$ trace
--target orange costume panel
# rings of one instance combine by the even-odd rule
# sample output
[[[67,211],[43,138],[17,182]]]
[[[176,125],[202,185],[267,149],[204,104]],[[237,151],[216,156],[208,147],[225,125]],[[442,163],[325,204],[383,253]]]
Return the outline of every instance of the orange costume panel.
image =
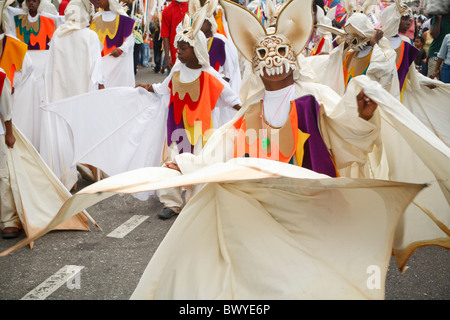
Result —
[[[17,38],[23,42],[28,45],[28,50],[48,50],[50,41],[54,33],[55,29],[55,23],[53,19],[40,15],[35,22],[30,22],[28,19],[28,15],[16,15],[14,18],[15,21],[16,33]]]
[[[104,21],[101,15],[95,18],[90,25],[90,29],[96,32],[98,36],[100,41],[103,45],[102,56],[108,55],[110,53],[116,48],[120,47],[124,42],[126,38],[132,34],[134,28],[135,20],[129,17],[119,14],[117,14],[116,18],[111,21]]]
[[[357,51],[349,51],[343,64],[344,76],[345,85],[346,87],[351,80],[353,78],[360,75],[365,75],[369,66],[372,53],[372,51],[364,57],[357,57]]]
[[[15,71],[21,70],[23,65],[23,61],[28,48],[26,44],[14,38],[5,35],[0,42],[0,66],[5,72],[7,76],[11,83],[13,87],[13,83]]]
[[[332,177],[339,177],[335,164],[333,156],[323,140],[319,126],[319,116],[321,108],[316,99],[312,95],[307,95],[291,101],[289,116],[285,123],[279,128],[272,127],[265,121],[262,101],[261,101],[250,107],[245,115],[233,124],[238,131],[234,147],[234,157],[248,157],[263,158],[281,162],[295,164],[314,171],[320,173],[326,174]]]
[[[186,138],[189,143],[188,147],[192,148],[201,136],[205,144],[212,131],[213,126],[212,117],[212,113],[225,85],[214,76],[207,72],[202,72],[197,79],[189,83],[183,83],[179,81],[179,71],[173,73],[169,86],[171,92],[171,96],[169,104],[169,113],[167,121],[167,142],[169,146],[174,141],[178,143],[182,141]]]

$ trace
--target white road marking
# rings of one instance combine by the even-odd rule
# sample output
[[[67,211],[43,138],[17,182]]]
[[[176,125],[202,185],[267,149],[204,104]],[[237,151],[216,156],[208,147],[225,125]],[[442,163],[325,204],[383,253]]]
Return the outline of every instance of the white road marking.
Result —
[[[66,265],[34,289],[25,295],[21,300],[44,300],[55,291],[65,283],[69,285],[69,281],[77,275],[85,266]]]
[[[135,215],[132,217],[124,223],[107,235],[108,237],[121,238],[125,237],[126,235],[138,226],[148,218],[148,216],[139,215]]]

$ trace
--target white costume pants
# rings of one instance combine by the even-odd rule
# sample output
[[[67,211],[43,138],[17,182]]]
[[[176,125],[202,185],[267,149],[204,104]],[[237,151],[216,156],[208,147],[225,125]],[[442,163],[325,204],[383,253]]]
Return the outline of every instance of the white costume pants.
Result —
[[[7,227],[19,227],[20,223],[19,219],[16,213],[16,209],[12,192],[10,184],[10,179],[8,167],[8,158],[10,158],[9,152],[8,148],[5,143],[5,136],[0,134],[0,229],[4,230],[3,229]]]

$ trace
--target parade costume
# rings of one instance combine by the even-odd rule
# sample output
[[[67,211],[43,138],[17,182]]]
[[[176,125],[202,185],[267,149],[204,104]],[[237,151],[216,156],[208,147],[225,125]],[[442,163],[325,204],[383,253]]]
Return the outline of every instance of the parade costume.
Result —
[[[401,48],[410,48],[409,42],[400,47],[400,37],[394,37],[397,44],[394,51],[391,45],[392,36],[397,35],[402,11],[408,12],[408,7],[395,3],[383,11],[382,18],[384,37],[373,47],[369,62],[367,51],[363,58],[355,59],[359,53],[353,53],[353,72],[342,73],[347,66],[341,62],[344,43],[340,44],[330,55],[330,59],[322,82],[328,85],[342,96],[358,70],[378,82],[393,96],[403,103],[406,108],[403,112],[413,113],[410,115],[420,121],[438,138],[448,145],[449,125],[449,116],[444,103],[449,97],[448,86],[438,81],[427,79],[416,71],[412,60],[415,48],[401,52]],[[430,187],[419,194],[403,215],[398,227],[394,243],[394,251],[396,258],[400,261],[413,252],[419,245],[434,244],[449,247],[447,238],[448,230],[448,218],[450,211],[447,200],[446,191],[442,191],[439,186],[439,180],[431,171],[429,164],[423,162],[415,147],[407,143],[390,121],[382,117],[381,133],[373,152],[369,154],[370,176],[374,178],[413,182],[430,182]],[[343,30],[329,29],[346,40],[351,49],[351,42],[356,39],[355,46],[362,44],[362,49],[349,50],[364,53],[365,45],[372,35],[373,29],[367,16],[359,12],[355,12],[348,18]],[[431,226],[427,231],[420,230],[420,226],[427,223]],[[438,87],[432,90],[425,85],[434,84]],[[398,160],[404,157],[408,158],[407,164]],[[347,78],[342,78],[343,73]]]
[[[27,44],[29,50],[48,50],[49,46],[48,44],[50,41],[56,28],[55,27],[55,22],[51,19],[47,17],[43,16],[38,16],[34,18],[30,18],[29,16],[24,14],[25,15],[18,15],[14,16],[16,28],[16,34],[20,40]]]
[[[198,69],[191,69],[177,60],[169,75],[162,84],[153,85],[153,90],[159,94],[170,94],[169,109],[167,121],[166,150],[163,161],[171,161],[178,154],[185,152],[196,154],[200,152],[214,130],[231,119],[235,112],[231,111],[232,107],[240,104],[240,100],[228,84],[209,64],[210,59],[205,35],[200,29],[211,8],[206,6],[200,8],[193,4],[197,2],[191,1],[189,10],[182,23],[182,28],[175,38],[175,43],[182,41],[187,42],[194,50],[196,56],[202,68]],[[181,188],[167,189],[159,191],[159,200],[168,208],[178,214],[183,205],[183,200],[181,196]],[[188,201],[197,190],[193,188],[186,190],[186,201]]]
[[[310,53],[310,56],[313,56],[321,54],[328,54],[333,48],[333,40],[332,33],[330,32],[316,27],[313,29],[317,36],[319,40],[315,42],[313,47]],[[321,7],[317,6],[316,9],[317,10],[316,15],[317,24],[332,26],[332,22],[325,13]]]
[[[212,36],[207,39],[207,44],[210,66],[216,70],[229,84],[232,90],[238,95],[241,85],[241,73],[239,63],[239,57],[238,52],[232,41],[222,34],[218,32],[218,27],[215,16],[215,13],[218,8],[218,1],[207,1],[208,8],[205,20],[211,24],[211,30]],[[220,126],[232,118],[234,114],[234,110],[222,108],[219,112],[222,112],[221,119],[217,125]],[[189,1],[189,11],[191,15],[200,9],[200,1]]]
[[[315,99],[319,104],[320,127],[325,145],[332,149],[337,169],[342,177],[336,178],[283,162],[247,157],[234,157],[236,137],[236,122],[243,117],[250,116],[257,103],[264,99],[264,89],[247,101],[233,119],[213,133],[199,155],[184,153],[177,156],[176,161],[182,173],[168,168],[142,168],[105,179],[87,187],[76,194],[63,205],[54,223],[63,221],[79,210],[118,193],[132,193],[191,185],[205,185],[184,207],[152,258],[131,298],[136,299],[383,299],[384,285],[397,223],[405,209],[425,184],[363,179],[370,150],[381,118],[388,120],[414,149],[435,176],[444,190],[449,190],[448,148],[377,83],[364,76],[357,76],[350,82],[345,95],[341,98],[331,89],[314,83],[296,82],[292,88],[295,100],[307,105],[303,99]],[[251,59],[256,42],[273,36],[284,40],[282,52],[299,53],[308,39],[312,25],[312,14],[306,10],[310,2],[294,0],[289,2],[280,14],[274,34],[268,34],[251,12],[234,3],[226,1],[221,2],[230,23],[230,30],[237,47]],[[355,98],[361,89],[379,105],[376,113],[369,122],[358,117]],[[380,286],[376,288],[367,285],[367,266],[379,266]],[[25,245],[25,241],[2,253],[4,255]],[[266,66],[256,64],[255,72],[263,71]],[[421,224],[421,229],[429,231],[430,225]],[[399,266],[403,268],[408,256],[404,257]],[[285,60],[284,68],[291,68],[291,64]],[[347,131],[346,126],[350,127],[360,133]],[[295,70],[295,60],[288,59]],[[239,21],[247,26],[243,29]]]
[[[385,89],[395,96],[399,96],[399,91],[397,83],[398,76],[394,73],[396,56],[387,39],[383,37],[376,43],[372,46],[370,43],[371,38],[375,35],[375,30],[369,18],[374,6],[374,1],[365,1],[363,6],[356,4],[356,1],[347,1],[345,9],[349,13],[345,24],[342,29],[332,27],[319,23],[318,28],[322,30],[327,30],[337,36],[337,47],[331,51],[320,82],[334,89],[338,94],[343,95],[348,84],[354,77],[361,75],[367,75],[372,79],[382,84]]]
[[[16,72],[21,71],[23,66],[24,61],[27,50],[27,46],[22,42],[16,38],[5,34],[0,36],[1,45],[0,62],[0,66],[3,70],[7,70],[7,76],[11,83],[11,86],[14,87],[14,79]]]
[[[211,128],[217,128],[220,122],[227,122],[227,113],[219,111],[230,108],[230,103],[238,103],[239,99],[230,88],[228,83],[210,66],[205,37],[201,31],[195,40],[190,39],[191,33],[187,34],[184,41],[193,41],[197,56],[202,66],[200,69],[190,69],[178,61],[162,83],[153,84],[154,92],[147,92],[141,88],[109,88],[72,97],[43,106],[43,138],[46,144],[41,147],[41,155],[68,189],[77,181],[76,163],[84,163],[97,167],[109,176],[135,169],[150,166],[160,166],[165,156],[170,158],[170,152],[179,153],[181,149],[185,152],[199,152],[211,133]],[[74,114],[91,114],[89,117],[75,117]],[[120,144],[122,152],[117,156],[117,148]],[[139,195],[139,199],[146,199],[149,195]]]
[[[16,120],[15,124],[39,152],[40,146],[41,112],[40,107],[45,101],[45,88],[44,73],[49,54],[49,44],[56,28],[65,23],[65,16],[59,16],[53,4],[48,0],[41,0],[35,17],[31,17],[25,1],[23,4],[23,9],[15,8],[8,6],[5,10],[4,15],[9,33],[24,42],[28,47],[25,63],[27,67],[24,71],[21,82],[15,89],[13,97],[13,106]]]
[[[37,15],[33,17],[28,14],[28,9],[25,1],[23,5],[24,13],[15,15],[14,16],[15,34],[17,38],[28,45],[28,50],[48,50],[50,41],[57,27],[57,23],[62,23],[57,21],[51,16],[41,15],[41,12],[45,12],[51,15],[58,15],[53,5],[48,0],[42,0],[39,6]]]
[[[101,56],[101,44],[96,33],[88,28],[90,19],[90,15],[93,10],[93,5],[85,0],[72,0],[66,8],[66,23],[58,28],[55,33],[50,45],[49,55],[45,70],[46,96],[46,103],[52,102],[98,89],[99,84],[104,84],[103,70]]]
[[[386,37],[390,39],[392,47],[397,53],[397,57],[396,62],[399,82],[398,86],[401,91],[400,99],[403,104],[448,146],[450,146],[450,116],[446,107],[450,94],[450,85],[437,80],[431,79],[423,75],[416,70],[414,62],[414,58],[418,51],[410,45],[409,40],[398,34],[398,30],[401,18],[404,14],[411,17],[412,13],[408,6],[398,0],[383,11],[381,18],[382,27]],[[430,85],[435,86],[434,90],[429,88]]]
[[[102,52],[105,81],[105,87],[108,88],[126,86],[131,87],[135,87],[135,79],[133,58],[134,44],[134,37],[133,32],[135,20],[127,16],[125,10],[117,0],[110,0],[109,5],[110,11],[100,11],[94,17],[89,27],[97,33],[99,39],[103,46]],[[121,55],[116,58],[109,54],[116,48],[120,50]]]
[[[419,52],[419,50],[412,45],[407,37],[399,35],[398,29],[399,27],[401,17],[404,16],[412,17],[412,12],[406,4],[402,6],[398,0],[384,10],[381,16],[382,27],[386,37],[390,40],[391,46],[396,51],[396,67],[398,75],[399,88],[400,92],[400,101],[403,101],[403,96],[408,84],[407,78],[411,66]]]
[[[48,225],[54,217],[62,203],[71,196],[70,192],[60,183],[31,144],[12,123],[12,132],[16,139],[13,148],[7,148],[5,144],[4,127],[4,121],[12,120],[12,108],[10,100],[10,83],[4,72],[0,69],[0,76],[2,87],[0,108],[1,114],[0,139],[0,175],[0,190],[1,194],[0,207],[2,218],[2,228],[10,226],[24,228],[26,235],[26,239],[31,239]],[[85,211],[81,210],[68,220],[54,226],[53,230],[89,230],[88,218],[95,224],[95,222]],[[33,241],[29,241],[30,246],[33,247]]]

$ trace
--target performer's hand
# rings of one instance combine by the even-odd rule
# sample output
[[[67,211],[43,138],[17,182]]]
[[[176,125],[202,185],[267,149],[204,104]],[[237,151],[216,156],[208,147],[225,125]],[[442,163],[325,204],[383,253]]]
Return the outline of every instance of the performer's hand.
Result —
[[[153,92],[152,84],[142,83],[140,83],[136,85],[135,88],[140,87],[141,87],[150,92]]]
[[[111,51],[110,55],[114,57],[119,57],[122,53],[119,49],[115,48]]]
[[[433,79],[437,79],[438,77],[438,71],[434,71],[431,75],[430,78]]]
[[[380,29],[375,29],[375,33],[373,37],[371,38],[370,43],[370,44],[372,47],[379,42],[379,41],[383,36],[384,34],[382,30]]]
[[[361,89],[360,93],[356,96],[357,101],[359,117],[360,117],[366,120],[370,120],[372,117],[378,104],[365,95],[363,89]]]
[[[11,133],[7,133],[5,136],[5,143],[8,147],[9,148],[13,148],[14,145],[16,140],[14,135]]]
[[[237,105],[234,105],[233,108],[238,111],[242,108],[241,107],[238,103]]]
[[[174,161],[170,162],[165,162],[166,167],[171,169],[176,170],[180,172],[181,172],[181,171],[176,162]]]

